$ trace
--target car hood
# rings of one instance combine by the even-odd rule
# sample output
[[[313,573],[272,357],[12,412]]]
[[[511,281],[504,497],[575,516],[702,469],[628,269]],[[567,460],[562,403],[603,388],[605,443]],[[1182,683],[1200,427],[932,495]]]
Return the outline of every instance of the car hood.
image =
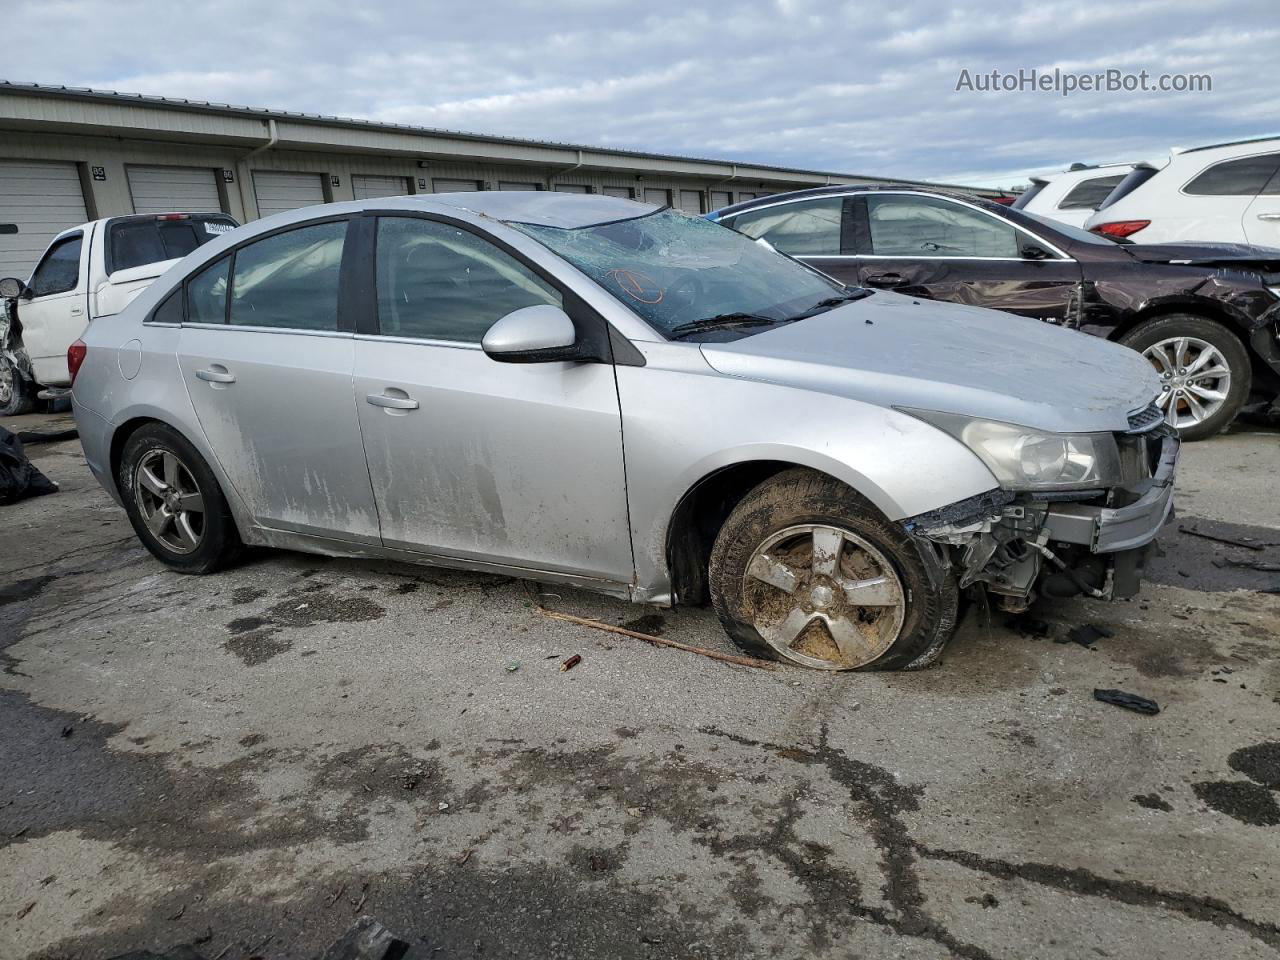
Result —
[[[880,405],[935,410],[1007,422],[1055,432],[1118,431],[1128,429],[1128,415],[1149,405],[1159,390],[1153,367],[1131,349],[1085,334],[993,310],[917,300],[891,293],[878,294],[794,323],[728,343],[703,343],[700,348],[709,365],[722,374],[823,392]]]
[[[1280,269],[1280,249],[1269,247],[1227,243],[1198,243],[1127,244],[1120,247],[1127,254],[1144,263],[1169,263],[1207,265],[1237,264],[1250,266],[1254,269]]]

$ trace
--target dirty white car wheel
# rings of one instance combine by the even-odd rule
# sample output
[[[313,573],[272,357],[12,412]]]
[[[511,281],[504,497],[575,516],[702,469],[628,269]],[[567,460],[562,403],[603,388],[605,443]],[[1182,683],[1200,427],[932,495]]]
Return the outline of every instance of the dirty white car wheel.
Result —
[[[935,660],[954,630],[958,591],[951,573],[940,569],[930,571],[913,540],[845,485],[814,471],[793,468],[768,479],[740,502],[723,525],[713,547],[709,572],[712,600],[723,625],[735,643],[752,654],[823,670],[919,668]]]

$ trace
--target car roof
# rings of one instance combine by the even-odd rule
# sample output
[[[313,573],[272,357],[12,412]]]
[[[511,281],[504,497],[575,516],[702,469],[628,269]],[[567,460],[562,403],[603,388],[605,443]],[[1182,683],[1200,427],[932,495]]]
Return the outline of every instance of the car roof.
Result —
[[[908,193],[924,195],[949,197],[987,208],[1008,209],[1002,205],[982,197],[959,190],[919,187],[906,185],[843,184],[767,195],[724,207],[711,213],[718,219],[749,210],[767,206],[778,202],[833,195],[868,192]]]
[[[1274,142],[1280,145],[1280,138],[1273,135],[1219,143],[1202,145],[1177,151],[1177,155],[1234,147],[1245,147]]]
[[[571,229],[643,216],[661,209],[658,205],[598,194],[588,195],[550,191],[476,191],[469,192],[430,194],[365,201],[361,206],[367,209],[406,209],[451,207],[500,221]]]

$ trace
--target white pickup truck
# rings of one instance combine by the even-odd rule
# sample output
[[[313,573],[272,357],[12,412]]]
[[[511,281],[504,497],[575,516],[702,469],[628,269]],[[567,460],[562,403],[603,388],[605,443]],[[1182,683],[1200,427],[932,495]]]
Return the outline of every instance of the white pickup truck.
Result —
[[[171,213],[113,217],[97,220],[60,232],[45,251],[27,282],[14,278],[0,279],[0,417],[30,411],[37,397],[51,399],[69,394],[68,349],[94,318],[118,313],[146,287],[188,253],[217,236],[239,226],[233,218],[221,213]]]

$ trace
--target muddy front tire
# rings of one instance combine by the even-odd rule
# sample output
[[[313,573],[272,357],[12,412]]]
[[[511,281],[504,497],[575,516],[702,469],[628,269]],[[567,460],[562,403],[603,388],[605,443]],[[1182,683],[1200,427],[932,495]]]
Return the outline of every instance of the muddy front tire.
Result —
[[[155,557],[179,572],[197,574],[210,573],[235,561],[243,549],[233,517],[213,473],[198,452],[180,433],[164,424],[152,423],[137,430],[126,441],[119,471],[119,486],[132,525],[139,539]]]
[[[951,573],[939,570],[932,579],[912,539],[851,489],[832,478],[803,468],[784,471],[758,486],[740,502],[722,526],[712,550],[709,573],[712,603],[727,633],[740,648],[753,655],[825,670],[883,670],[919,668],[933,663],[955,630],[958,591]]]

